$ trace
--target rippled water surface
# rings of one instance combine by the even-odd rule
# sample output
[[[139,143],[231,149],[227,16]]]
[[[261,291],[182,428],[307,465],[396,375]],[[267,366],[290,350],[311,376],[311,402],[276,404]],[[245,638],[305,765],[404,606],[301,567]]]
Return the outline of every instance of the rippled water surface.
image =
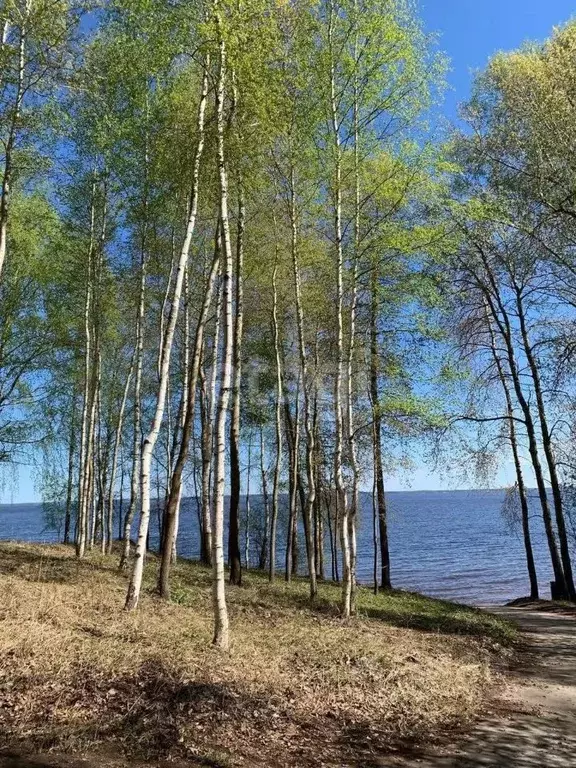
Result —
[[[471,603],[483,604],[503,602],[528,593],[524,551],[520,535],[509,533],[501,513],[504,496],[502,491],[476,491],[419,492],[400,492],[388,494],[390,543],[393,586],[412,589],[435,596]],[[42,506],[37,504],[0,505],[0,538],[43,542],[58,541],[58,532],[48,528]],[[372,498],[363,494],[361,522],[359,534],[359,579],[364,582],[371,582],[373,571]],[[198,557],[197,517],[195,500],[186,498],[183,508],[179,547],[180,555]],[[538,518],[536,503],[533,499],[533,532],[536,558],[542,594],[546,595],[551,575],[547,558],[543,530]],[[258,547],[259,531],[254,523],[251,528],[250,549],[253,554]],[[157,543],[157,526],[155,515],[150,546]],[[251,500],[252,515],[262,502],[257,496]],[[283,563],[283,547],[279,537],[278,562]],[[329,547],[327,542],[326,562],[328,576],[330,572]]]

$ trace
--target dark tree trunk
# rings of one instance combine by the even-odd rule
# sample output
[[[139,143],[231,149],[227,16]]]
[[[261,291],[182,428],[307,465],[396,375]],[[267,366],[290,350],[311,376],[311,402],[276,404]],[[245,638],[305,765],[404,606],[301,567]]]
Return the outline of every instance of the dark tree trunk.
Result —
[[[170,594],[169,585],[169,577],[172,560],[172,553],[178,517],[177,513],[182,491],[182,477],[189,450],[194,424],[196,391],[203,343],[204,330],[208,313],[212,300],[214,284],[220,259],[219,235],[217,226],[214,256],[205,290],[202,306],[196,329],[192,352],[191,369],[187,382],[188,389],[186,409],[182,429],[182,436],[176,462],[172,476],[168,501],[164,518],[161,564],[158,585],[158,590],[164,599],[169,599]]]
[[[530,599],[538,599],[539,595],[537,576],[534,559],[529,522],[529,510],[526,489],[522,471],[517,438],[513,404],[507,379],[502,362],[499,357],[492,324],[487,315],[492,355],[496,365],[499,378],[505,395],[509,425],[509,436],[513,454],[521,511],[523,538],[530,585]]]
[[[72,513],[72,496],[74,476],[74,461],[76,449],[76,395],[75,393],[72,400],[71,413],[71,420],[69,442],[68,471],[67,490],[65,512],[64,530],[63,543],[66,544],[70,543],[70,533]]]
[[[285,573],[285,577],[288,582],[297,571],[298,554],[297,549],[297,517],[298,471],[298,440],[297,429],[293,420],[288,399],[285,395],[284,405],[285,429],[288,446],[289,464],[289,515],[287,531],[287,539]],[[298,419],[298,413],[295,418]]]
[[[523,539],[526,557],[530,586],[530,598],[536,601],[539,597],[539,590],[536,570],[531,539],[529,520],[529,510],[526,490],[515,435],[511,434],[511,440],[513,448],[514,462],[516,471],[519,495],[521,507]]]
[[[259,570],[265,570],[267,562],[269,546],[270,516],[270,511],[268,487],[268,480],[264,458],[264,446],[263,425],[260,425],[260,467],[264,518],[263,533],[259,556],[258,564]]]
[[[524,308],[520,289],[515,286],[516,292],[517,306],[524,349],[533,380],[542,437],[542,443],[547,463],[555,512],[556,524],[560,546],[560,553],[569,600],[576,601],[576,591],[574,583],[569,546],[565,522],[561,489],[554,457],[550,431],[548,425],[538,366],[535,359],[528,335]]]
[[[124,465],[123,456],[121,456],[120,473],[120,491],[118,503],[118,540],[121,541],[122,539],[122,532],[123,510],[123,496],[124,484],[125,472]],[[122,450],[122,443],[121,445],[121,452]]]
[[[234,585],[241,585],[242,579],[242,566],[240,544],[240,462],[239,457],[240,435],[240,417],[241,351],[243,328],[243,246],[245,211],[241,180],[239,186],[238,217],[238,224],[236,252],[235,318],[233,348],[233,357],[234,373],[232,395],[232,412],[230,422],[230,497],[228,546],[229,578],[230,583]]]
[[[336,582],[339,583],[340,581],[339,565],[338,550],[338,534],[340,522],[339,506],[340,502],[340,497],[338,493],[336,493],[334,499],[335,497],[334,533],[335,531],[334,540],[334,546],[335,560],[334,558],[336,573]]]
[[[319,492],[315,500],[315,513],[314,520],[315,524],[314,531],[315,552],[316,574],[318,579],[324,580],[324,532],[322,510],[322,498]],[[319,488],[318,482],[316,487]]]
[[[212,457],[212,438],[210,414],[210,405],[207,394],[205,377],[203,374],[200,393],[201,428],[201,445],[202,479],[201,483],[202,491],[202,514],[209,514],[210,498],[210,492]],[[211,541],[210,532],[203,521],[201,528],[200,559],[205,566],[212,566]]]
[[[523,414],[529,445],[529,451],[536,480],[544,525],[555,579],[558,591],[563,594],[568,595],[567,584],[558,552],[555,534],[548,502],[547,491],[539,456],[538,442],[530,405],[525,397],[516,361],[512,337],[512,330],[509,317],[501,298],[500,293],[489,263],[483,251],[479,249],[488,280],[488,284],[472,269],[470,270],[483,294],[492,319],[504,343],[506,351],[506,356],[515,394]]]
[[[276,441],[276,451],[274,465],[272,496],[272,506],[269,535],[269,558],[268,562],[270,583],[274,580],[276,575],[276,560],[277,530],[279,506],[279,492],[282,457],[282,398],[283,386],[282,363],[282,347],[280,337],[280,328],[278,317],[277,271],[279,258],[278,241],[276,237],[277,242],[274,267],[272,278],[273,298],[272,324],[276,369],[275,435]],[[274,218],[275,232],[276,230],[276,219]]]
[[[314,454],[314,469],[316,494],[315,495],[313,512],[314,524],[314,558],[317,579],[324,580],[324,531],[323,527],[321,473],[320,474],[321,458],[321,454],[318,403],[318,392],[316,388],[314,397],[313,410]],[[316,350],[316,370],[319,370],[318,352]],[[318,350],[318,342],[315,349]]]
[[[376,272],[373,269],[371,284],[372,289],[371,304],[370,343],[370,392],[373,420],[373,448],[377,511],[380,547],[380,560],[381,568],[380,587],[384,590],[391,589],[390,560],[387,523],[387,513],[384,484],[382,454],[382,419],[380,414],[378,381],[379,373],[379,356],[377,327],[378,311],[378,288]]]
[[[164,540],[165,534],[170,528],[170,534],[173,538],[176,534],[176,526],[170,525],[167,518],[171,495],[171,488],[173,480],[171,470],[175,470],[177,458],[179,451],[179,438],[181,433],[180,428],[183,424],[185,417],[184,409],[186,408],[187,386],[186,382],[182,389],[179,403],[177,416],[170,446],[169,451],[167,450],[168,467],[167,480],[164,497],[164,504],[162,510],[161,526],[160,551],[162,553],[164,549]],[[180,500],[178,497],[175,511],[177,514]]]
[[[378,532],[378,516],[376,490],[376,475],[374,475],[372,493],[372,510],[373,514],[372,525],[373,549],[373,590],[374,594],[378,594],[379,589],[378,574],[378,545],[379,541]]]
[[[242,580],[242,568],[239,536],[240,532],[239,520],[240,486],[240,475],[238,445],[231,435],[230,444],[230,499],[229,522],[228,554],[229,568],[229,578],[231,584],[240,585]]]
[[[330,493],[325,491],[324,496],[325,500],[326,516],[328,527],[331,558],[331,575],[332,581],[336,582],[338,581],[337,577],[336,560],[337,555],[336,551],[335,538],[332,523],[332,518],[330,497]]]

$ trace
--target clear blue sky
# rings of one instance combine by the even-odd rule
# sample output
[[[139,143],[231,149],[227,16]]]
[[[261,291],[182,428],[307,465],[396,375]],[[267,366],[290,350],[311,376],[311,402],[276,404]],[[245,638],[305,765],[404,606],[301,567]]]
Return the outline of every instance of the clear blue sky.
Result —
[[[446,52],[451,61],[451,71],[448,77],[451,89],[446,95],[444,111],[449,120],[456,120],[458,103],[467,98],[474,71],[484,68],[490,56],[501,50],[515,49],[527,40],[541,40],[548,37],[554,26],[564,23],[576,14],[576,2],[572,0],[415,0],[426,28],[439,34],[439,48]]]
[[[576,14],[576,0],[416,0],[426,28],[439,34],[439,46],[448,56],[451,62],[451,69],[448,78],[451,89],[447,92],[443,108],[444,115],[452,122],[457,121],[457,105],[468,97],[474,72],[484,67],[491,55],[500,50],[510,50],[518,47],[526,40],[542,40],[549,35],[553,27],[567,21]],[[4,489],[0,488],[0,501],[7,503],[34,501],[38,498],[30,472],[22,467],[17,480],[12,469],[8,470],[4,483]],[[443,487],[439,478],[420,469],[410,473],[410,478],[400,477],[388,483],[390,490],[409,489],[435,489]],[[498,479],[498,484],[507,484],[512,481],[512,466],[504,466]]]
[[[465,100],[469,94],[474,72],[483,69],[492,55],[498,51],[518,48],[525,40],[542,40],[549,36],[553,27],[566,22],[576,15],[576,0],[416,0],[427,30],[439,33],[439,46],[449,57],[451,70],[448,75],[450,89],[446,95],[442,111],[448,120],[455,123],[458,113],[458,104]],[[447,487],[438,476],[420,468],[406,475],[391,479],[387,484],[388,490],[433,490]],[[494,482],[499,485],[509,485],[515,481],[514,468],[511,461],[504,464]],[[526,478],[532,478],[531,467],[525,462]]]

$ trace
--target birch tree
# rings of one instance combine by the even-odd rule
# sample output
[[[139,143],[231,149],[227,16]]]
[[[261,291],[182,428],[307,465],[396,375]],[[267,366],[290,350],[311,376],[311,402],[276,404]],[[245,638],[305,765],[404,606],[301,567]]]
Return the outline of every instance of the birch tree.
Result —
[[[0,278],[4,267],[7,250],[11,201],[16,185],[25,179],[17,160],[27,153],[33,156],[40,151],[45,134],[46,121],[42,121],[42,112],[52,95],[56,94],[67,78],[71,55],[71,42],[78,16],[64,0],[56,2],[44,0],[19,0],[4,3],[0,15],[1,34],[0,49],[0,132],[3,148],[0,178]]]
[[[214,518],[212,546],[214,629],[213,644],[225,651],[229,648],[229,622],[225,592],[224,554],[223,549],[225,462],[225,435],[232,377],[233,333],[232,294],[232,252],[228,206],[228,175],[225,152],[225,104],[227,77],[227,54],[219,8],[215,5],[215,22],[218,39],[218,63],[215,99],[217,142],[217,162],[220,198],[219,214],[222,237],[222,305],[223,319],[222,323],[223,347],[220,364],[219,379],[219,389],[216,418],[214,477]]]
[[[126,610],[131,610],[137,607],[141,587],[150,514],[150,471],[153,449],[157,441],[164,412],[173,338],[179,311],[185,269],[188,259],[196,222],[199,195],[200,169],[205,140],[204,131],[206,104],[208,93],[207,76],[202,80],[202,89],[199,101],[197,123],[198,138],[193,163],[191,198],[185,236],[179,255],[165,336],[162,343],[159,390],[152,425],[150,431],[143,441],[142,449],[140,478],[142,499],[140,524],[133,570],[126,599]]]

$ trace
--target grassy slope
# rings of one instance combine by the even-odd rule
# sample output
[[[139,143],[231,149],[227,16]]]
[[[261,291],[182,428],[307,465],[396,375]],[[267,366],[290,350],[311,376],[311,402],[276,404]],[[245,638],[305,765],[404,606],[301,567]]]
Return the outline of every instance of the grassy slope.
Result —
[[[211,648],[210,571],[193,563],[180,561],[173,574],[173,603],[165,604],[153,595],[157,562],[151,557],[145,575],[146,593],[137,612],[124,614],[125,577],[116,571],[117,559],[92,555],[79,564],[68,547],[2,543],[0,547],[0,725],[5,741],[37,750],[124,752],[132,757],[182,757],[198,765],[249,766],[367,765],[372,754],[381,753],[403,740],[429,739],[439,730],[461,723],[477,714],[491,682],[491,663],[514,638],[514,629],[501,620],[480,611],[399,591],[375,596],[369,590],[359,589],[359,616],[347,624],[338,617],[338,587],[323,583],[317,605],[308,605],[306,582],[268,584],[262,574],[247,573],[245,586],[228,590],[233,636],[232,653],[226,657]]]

